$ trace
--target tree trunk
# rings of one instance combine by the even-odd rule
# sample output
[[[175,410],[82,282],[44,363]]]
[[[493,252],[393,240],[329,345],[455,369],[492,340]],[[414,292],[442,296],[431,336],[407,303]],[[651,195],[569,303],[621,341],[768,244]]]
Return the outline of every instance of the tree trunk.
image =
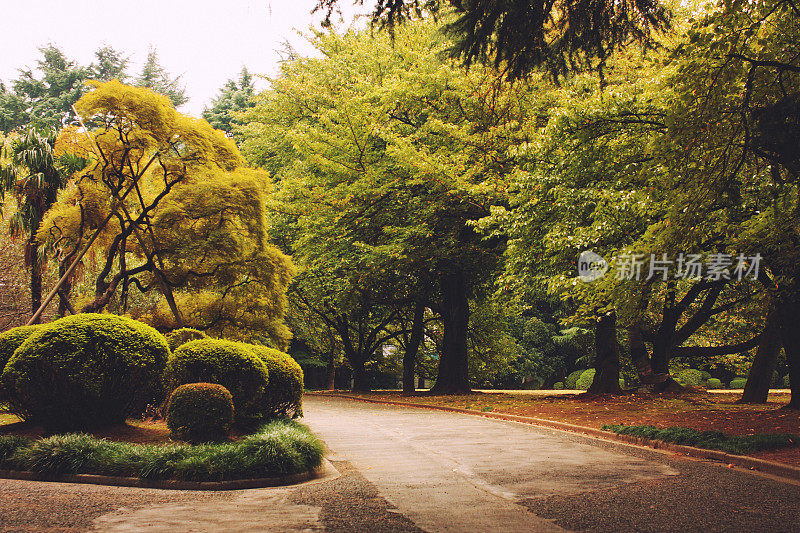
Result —
[[[800,301],[795,297],[788,297],[783,301],[779,302],[777,311],[780,323],[781,337],[789,369],[791,397],[788,408],[800,409],[800,327],[797,322],[800,315]],[[795,284],[800,283],[799,279]]]
[[[335,390],[335,377],[336,373],[335,369],[334,352],[335,351],[331,350],[327,365],[325,389],[329,391]]]
[[[466,273],[460,269],[452,271],[443,271],[440,276],[442,322],[443,320],[443,345],[439,364],[437,380],[431,391],[436,394],[458,394],[470,392],[468,361],[467,338],[469,315],[468,289]]]
[[[75,310],[72,305],[69,298],[72,286],[72,280],[67,278],[58,290],[59,301],[58,308],[58,317],[64,317],[68,311],[73,314],[75,314]],[[63,277],[64,274],[70,265],[65,261],[61,261],[59,265],[59,278]]]
[[[738,403],[747,403],[751,404],[766,403],[773,374],[776,368],[778,355],[781,347],[781,340],[780,327],[776,312],[772,309],[768,315],[764,331],[760,340],[754,360],[750,370],[743,394]]]
[[[352,390],[355,392],[370,392],[370,387],[368,381],[368,377],[366,373],[363,359],[362,359],[355,362],[351,361],[351,365],[353,369],[353,383]]]
[[[416,390],[415,383],[416,358],[424,333],[424,316],[425,306],[421,304],[416,304],[409,340],[406,346],[406,350],[403,359],[403,395],[408,396],[414,394]]]
[[[30,275],[30,283],[32,316],[38,310],[41,305],[42,281],[42,266],[39,259],[38,250],[35,238],[35,229],[32,229],[30,238],[27,244],[27,252],[29,255],[29,262],[31,270]],[[41,323],[41,316],[33,322],[36,323]]]
[[[595,366],[596,372],[592,383],[587,392],[591,394],[610,393],[621,393],[619,382],[619,353],[616,334],[616,313],[612,311],[599,316],[595,329],[595,349],[596,353]]]

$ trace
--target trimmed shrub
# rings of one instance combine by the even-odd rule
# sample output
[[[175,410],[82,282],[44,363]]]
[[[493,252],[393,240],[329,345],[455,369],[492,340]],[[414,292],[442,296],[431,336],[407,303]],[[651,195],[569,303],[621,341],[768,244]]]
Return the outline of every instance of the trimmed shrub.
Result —
[[[620,389],[625,389],[626,384],[624,378],[620,377],[619,379],[619,383]]]
[[[43,326],[38,324],[30,326],[23,326],[12,328],[0,334],[0,376],[6,365],[16,350],[27,338]],[[1,383],[0,386],[0,402],[4,402],[6,397]]]
[[[202,331],[191,328],[181,328],[172,331],[166,335],[166,338],[170,348],[171,352],[174,352],[177,348],[186,343],[195,340],[204,339],[209,337]]]
[[[160,401],[163,392],[160,379],[169,351],[165,338],[153,328],[132,319],[109,314],[78,314],[44,325],[30,336],[15,352],[2,374],[2,382],[8,394],[11,411],[26,420],[41,424],[50,431],[79,429],[121,423],[129,416],[139,415],[149,402]]]
[[[169,357],[165,373],[165,380],[170,391],[186,383],[214,383],[224,386],[232,394],[236,422],[250,421],[261,417],[260,403],[269,383],[269,372],[264,362],[246,344],[229,341],[209,338],[189,342],[181,346]]]
[[[724,386],[720,380],[716,378],[709,378],[706,384],[706,388],[709,389],[722,389],[725,387]]]
[[[167,409],[166,423],[171,432],[180,439],[193,443],[224,440],[227,436],[234,419],[234,409],[232,395],[226,388],[219,384],[201,383],[180,385],[171,395]]]
[[[553,386],[553,390],[563,390],[564,388],[564,383],[562,382],[555,382]]]
[[[737,377],[730,381],[729,386],[728,388],[733,389],[743,389],[745,386],[747,379],[743,377]]]
[[[595,369],[589,369],[582,372],[577,380],[574,388],[580,390],[588,390],[592,383],[593,382],[596,371]]]
[[[701,371],[702,377],[702,381],[707,381],[707,380],[712,378],[712,376],[709,372],[705,371]]]
[[[691,369],[685,369],[678,372],[676,377],[678,382],[684,385],[691,387],[696,387],[700,386],[703,380],[703,373],[698,370],[689,368]]]
[[[302,415],[303,372],[300,366],[290,355],[272,348],[260,345],[246,345],[258,355],[268,368],[269,376],[269,382],[262,400],[260,407],[264,416],[270,418],[294,418]]]
[[[783,388],[788,389],[790,388],[790,375],[788,374],[784,376],[782,380],[782,384]]]
[[[571,373],[565,378],[564,383],[564,388],[569,390],[576,389],[577,381],[586,369],[580,369],[582,370],[577,370]]]

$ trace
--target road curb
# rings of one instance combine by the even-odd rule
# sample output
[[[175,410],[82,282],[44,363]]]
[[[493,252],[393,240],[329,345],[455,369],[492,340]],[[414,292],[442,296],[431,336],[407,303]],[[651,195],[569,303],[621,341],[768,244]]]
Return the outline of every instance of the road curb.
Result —
[[[533,417],[480,411],[455,407],[428,405],[388,400],[379,400],[342,394],[322,393],[306,393],[307,395],[321,397],[336,397],[371,403],[420,408],[479,416],[486,418],[524,423],[604,440],[613,441],[681,454],[693,458],[714,460],[738,467],[794,480],[800,480],[800,468],[787,464],[745,456],[729,454],[721,451],[710,450],[628,435],[620,435],[616,433],[578,425]]]
[[[60,475],[47,475],[29,471],[0,470],[0,478],[7,479],[100,485],[156,489],[179,490],[219,491],[251,489],[292,485],[325,477],[330,474],[329,468],[334,468],[325,460],[320,466],[307,472],[283,476],[212,482],[207,482],[176,480],[145,480],[138,478],[86,474]]]

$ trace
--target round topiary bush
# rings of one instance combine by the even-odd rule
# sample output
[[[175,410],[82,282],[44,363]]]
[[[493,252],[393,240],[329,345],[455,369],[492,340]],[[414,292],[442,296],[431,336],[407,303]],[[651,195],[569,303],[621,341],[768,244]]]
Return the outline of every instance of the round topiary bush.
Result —
[[[42,326],[25,340],[7,363],[1,379],[8,395],[11,410],[24,419],[43,425],[49,430],[72,430],[124,422],[127,417],[140,414],[148,403],[160,401],[163,391],[160,378],[170,352],[164,337],[153,328],[135,320],[110,314],[78,314]]]
[[[169,358],[165,372],[165,380],[170,391],[183,384],[203,382],[220,384],[229,390],[233,398],[236,421],[243,422],[262,417],[260,405],[269,382],[269,373],[266,365],[246,344],[229,341],[209,338],[189,342],[179,347]]]
[[[565,378],[564,383],[564,388],[570,390],[576,389],[577,381],[580,377],[587,369],[580,369],[582,370],[577,370],[571,373]]]
[[[684,369],[678,372],[676,378],[678,382],[684,385],[691,387],[699,387],[703,380],[703,373],[698,370],[689,368],[691,369]]]
[[[596,371],[595,369],[589,369],[582,372],[578,379],[574,388],[580,390],[588,390],[592,383],[593,382]]]
[[[564,388],[564,383],[562,382],[557,382],[553,384],[553,390],[563,390]]]
[[[202,383],[183,384],[175,389],[170,397],[166,417],[167,426],[174,435],[181,439],[191,443],[195,443],[224,440],[227,436],[234,419],[234,408],[232,394],[220,384]]]
[[[744,389],[747,379],[743,377],[735,377],[729,384],[729,388],[732,389]]]
[[[724,387],[722,383],[719,379],[715,378],[710,378],[707,380],[706,387],[708,389],[723,389]]]
[[[174,352],[177,348],[186,343],[194,340],[198,340],[208,338],[208,336],[202,331],[191,328],[181,328],[172,331],[166,335],[166,338],[170,348],[170,350]]]
[[[0,334],[0,375],[1,375],[8,361],[19,346],[31,335],[43,326],[38,324],[30,326],[23,326],[12,328]],[[5,401],[6,397],[1,383],[0,386],[0,402]]]
[[[267,366],[269,374],[269,382],[264,395],[261,406],[262,412],[266,417],[275,418],[293,418],[302,415],[303,373],[298,363],[288,354],[269,347],[258,345],[246,345],[256,353]]]

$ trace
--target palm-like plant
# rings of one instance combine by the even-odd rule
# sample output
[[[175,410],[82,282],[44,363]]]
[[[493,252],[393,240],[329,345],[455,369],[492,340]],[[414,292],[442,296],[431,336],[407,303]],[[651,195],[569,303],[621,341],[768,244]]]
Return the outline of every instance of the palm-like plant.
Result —
[[[41,130],[31,126],[20,136],[1,146],[8,164],[0,163],[0,197],[10,192],[17,199],[17,208],[10,221],[11,236],[25,235],[27,239],[25,250],[25,265],[30,268],[30,282],[32,313],[37,310],[41,302],[43,258],[36,240],[37,231],[44,215],[56,200],[58,192],[66,183],[67,179],[77,162],[55,157],[54,152],[56,133],[53,129]]]

